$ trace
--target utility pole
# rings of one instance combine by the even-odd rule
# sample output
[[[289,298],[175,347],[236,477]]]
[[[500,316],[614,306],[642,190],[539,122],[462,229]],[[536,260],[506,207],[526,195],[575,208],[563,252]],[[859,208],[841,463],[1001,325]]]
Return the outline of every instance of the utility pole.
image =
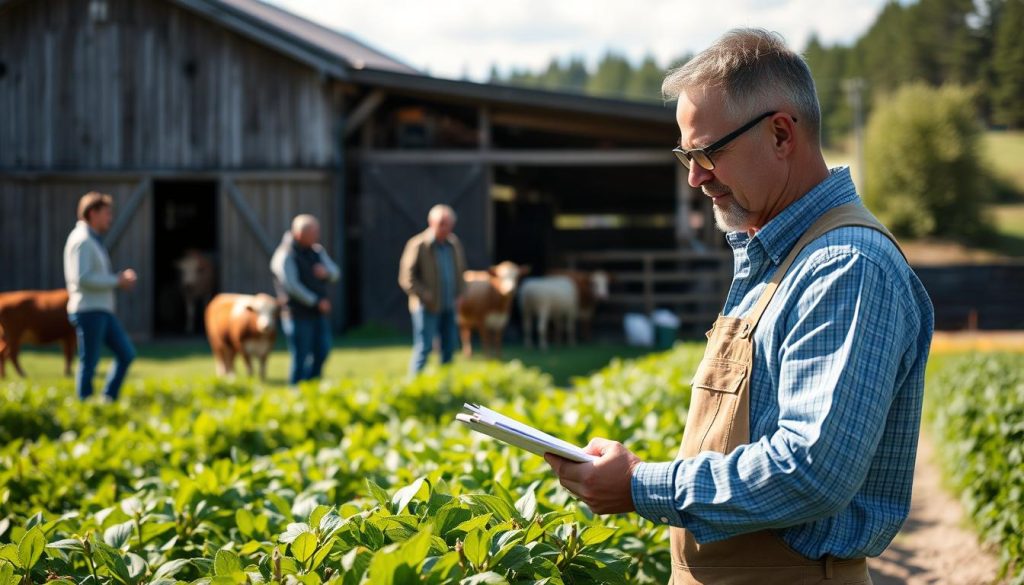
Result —
[[[863,128],[864,124],[863,115],[864,106],[863,99],[863,91],[866,86],[865,79],[857,77],[843,80],[841,84],[853,112],[854,145],[857,183],[861,192],[865,188],[866,168],[864,157],[864,151]]]

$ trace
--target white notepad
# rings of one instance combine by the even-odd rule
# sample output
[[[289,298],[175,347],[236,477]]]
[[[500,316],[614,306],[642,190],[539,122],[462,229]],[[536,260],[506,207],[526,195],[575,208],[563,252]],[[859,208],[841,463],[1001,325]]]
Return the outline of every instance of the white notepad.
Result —
[[[457,414],[456,419],[476,431],[542,456],[546,453],[552,453],[573,461],[580,462],[594,461],[596,457],[585,452],[581,448],[496,412],[480,405],[465,403],[463,408],[468,412]]]

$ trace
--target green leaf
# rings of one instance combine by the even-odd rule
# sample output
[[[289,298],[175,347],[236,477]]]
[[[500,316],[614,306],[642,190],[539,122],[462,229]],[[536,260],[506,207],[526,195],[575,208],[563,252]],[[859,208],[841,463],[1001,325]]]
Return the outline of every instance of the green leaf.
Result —
[[[402,544],[400,548],[399,553],[405,563],[415,568],[425,559],[430,550],[432,542],[432,529],[428,526]]]
[[[596,545],[604,542],[613,536],[617,532],[617,528],[598,525],[594,525],[585,529],[581,535],[581,541],[584,545],[589,546]]]
[[[306,532],[297,536],[291,544],[291,551],[296,560],[305,566],[316,550],[317,544],[317,539],[316,535],[310,532]]]
[[[500,568],[504,570],[513,570],[517,571],[530,560],[530,550],[526,547],[520,544],[509,544],[500,550],[492,559],[492,566],[495,568]]]
[[[235,514],[235,522],[238,529],[241,534],[248,537],[252,537],[254,535],[255,527],[255,519],[253,513],[247,509],[243,508],[239,508]]]
[[[144,544],[148,543],[155,538],[171,530],[175,529],[176,525],[174,522],[151,522],[142,524],[142,541]]]
[[[53,548],[55,549],[73,552],[85,553],[85,549],[82,543],[78,539],[72,538],[60,540],[47,544],[47,548]]]
[[[370,493],[379,503],[382,506],[390,511],[389,504],[390,506],[390,499],[386,491],[372,480],[368,478],[366,480],[367,487]]]
[[[91,544],[94,551],[94,556],[99,560],[102,565],[106,566],[114,578],[125,585],[133,585],[130,575],[128,567],[123,558],[118,550],[111,547],[103,542],[96,541]]]
[[[0,585],[7,585],[14,581],[14,567],[12,563],[4,562],[0,562]]]
[[[142,503],[137,497],[131,497],[122,501],[120,505],[123,512],[129,516],[133,517],[142,513],[144,508]]]
[[[396,491],[394,495],[391,499],[392,508],[394,514],[400,514],[408,505],[414,497],[418,494],[424,483],[424,478],[419,478],[409,485]]]
[[[310,512],[307,524],[312,527],[317,527],[320,525],[321,519],[327,515],[331,510],[331,508],[325,505],[318,505]]]
[[[16,567],[21,568],[21,561],[18,552],[18,547],[13,544],[6,544],[0,547],[0,560],[6,560]]]
[[[398,569],[402,564],[402,561],[396,553],[397,545],[391,545],[381,549],[374,554],[369,566],[368,572],[369,582],[378,585],[393,585],[396,581],[396,573]]]
[[[475,529],[485,527],[492,517],[492,513],[487,513],[482,515],[474,517],[458,525],[451,529],[453,531],[461,531],[467,533]]]
[[[126,556],[127,560],[128,570],[129,575],[133,583],[138,581],[141,576],[147,572],[148,566],[144,559],[140,556],[129,551]]]
[[[337,540],[337,537],[332,537],[317,549],[316,553],[314,554],[309,566],[309,571],[315,571],[332,551],[333,547]]]
[[[460,581],[460,585],[507,585],[508,583],[504,576],[494,572],[488,571],[488,572],[476,574],[465,578]]]
[[[241,562],[237,554],[228,550],[222,549],[217,551],[214,562],[214,575],[219,576],[230,576],[234,573],[242,570]]]
[[[103,538],[104,542],[114,548],[119,549],[123,548],[129,541],[134,529],[134,521],[129,520],[125,522],[111,526],[104,531]]]
[[[28,572],[34,567],[43,554],[47,539],[40,528],[37,525],[27,532],[21,540],[18,546],[18,557],[21,564],[21,568]]]
[[[483,530],[477,529],[468,533],[463,544],[463,550],[466,557],[473,566],[479,570],[484,565],[489,551],[490,541],[490,536]]]
[[[463,496],[471,507],[482,512],[491,512],[500,523],[515,518],[522,523],[523,521],[519,516],[513,506],[501,498],[487,494],[474,494]]]
[[[284,543],[291,543],[302,534],[312,532],[312,530],[308,524],[304,523],[290,523],[285,532],[280,535],[279,542]]]
[[[526,521],[532,521],[537,512],[537,501],[535,492],[533,489],[529,489],[515,504],[515,508]]]
[[[175,559],[167,562],[159,566],[153,574],[153,580],[155,581],[159,579],[172,577],[185,567],[190,564],[190,559]]]

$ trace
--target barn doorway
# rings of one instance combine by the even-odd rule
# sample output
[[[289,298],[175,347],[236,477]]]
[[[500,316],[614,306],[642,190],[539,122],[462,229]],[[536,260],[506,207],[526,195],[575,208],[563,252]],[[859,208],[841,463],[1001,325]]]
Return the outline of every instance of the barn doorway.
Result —
[[[209,299],[219,288],[217,221],[217,185],[215,181],[155,181],[153,185],[154,295],[154,334],[160,336],[189,336],[204,334],[203,311]],[[182,267],[191,275],[188,283],[183,282]]]

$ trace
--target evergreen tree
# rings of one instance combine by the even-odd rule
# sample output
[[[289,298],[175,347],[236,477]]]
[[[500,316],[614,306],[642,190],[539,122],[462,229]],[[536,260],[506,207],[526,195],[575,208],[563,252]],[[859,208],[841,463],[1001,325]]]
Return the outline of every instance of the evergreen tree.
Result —
[[[609,50],[600,62],[595,72],[588,81],[586,88],[587,93],[608,97],[620,97],[624,95],[633,72],[629,62],[623,55]]]
[[[1024,0],[1006,0],[993,49],[994,56],[993,63],[994,74],[993,100],[995,108],[995,122],[1014,128],[1024,128],[1024,35]]]
[[[666,72],[659,66],[652,55],[648,54],[644,59],[639,68],[632,73],[625,91],[626,97],[637,100],[660,101],[660,88]]]

